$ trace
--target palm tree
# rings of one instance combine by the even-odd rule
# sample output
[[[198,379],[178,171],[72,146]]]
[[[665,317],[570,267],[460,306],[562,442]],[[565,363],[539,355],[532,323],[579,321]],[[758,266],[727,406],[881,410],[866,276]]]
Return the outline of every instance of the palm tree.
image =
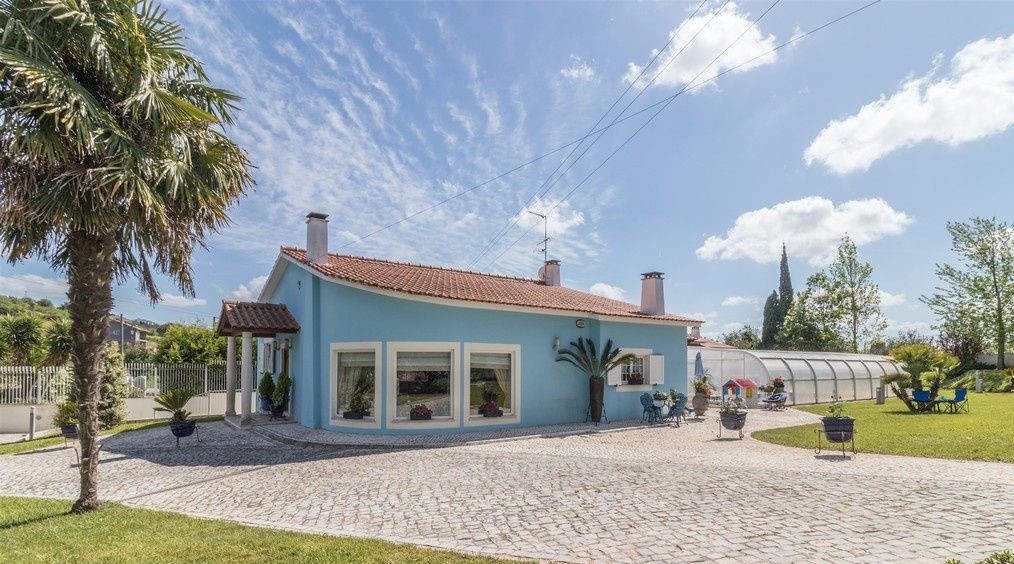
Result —
[[[32,356],[43,342],[43,326],[40,319],[30,314],[15,316],[6,316],[0,320],[0,336],[4,341],[14,365],[27,366],[32,365]]]
[[[98,403],[107,318],[112,308],[112,281],[136,276],[144,293],[157,302],[156,272],[168,276],[188,295],[194,294],[190,263],[192,250],[227,222],[227,207],[252,184],[247,156],[221,129],[231,122],[237,96],[210,85],[201,64],[182,46],[183,28],[166,18],[166,12],[147,0],[0,0],[0,163],[0,240],[11,263],[37,257],[68,274],[74,369],[80,398],[81,490],[74,511],[97,509],[97,465]]]
[[[607,340],[600,354],[596,351],[596,346],[593,340],[581,337],[576,341],[571,341],[568,348],[562,348],[558,351],[557,362],[566,362],[576,367],[589,377],[589,410],[592,420],[596,423],[600,422],[603,410],[603,404],[605,377],[609,371],[636,358],[633,354],[621,354],[619,347],[614,347],[611,339]]]

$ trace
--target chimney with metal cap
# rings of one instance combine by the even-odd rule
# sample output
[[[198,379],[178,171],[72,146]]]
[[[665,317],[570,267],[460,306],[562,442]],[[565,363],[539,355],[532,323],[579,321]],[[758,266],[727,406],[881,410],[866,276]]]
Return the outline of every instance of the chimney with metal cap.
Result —
[[[539,272],[540,278],[546,286],[561,286],[560,267],[560,260],[548,260]]]
[[[646,315],[665,315],[663,280],[663,273],[659,272],[649,272],[642,274],[642,286],[640,312]]]
[[[307,233],[306,256],[307,262],[314,264],[326,264],[328,260],[328,235],[327,231],[328,219],[329,215],[317,212],[312,212],[306,215]]]

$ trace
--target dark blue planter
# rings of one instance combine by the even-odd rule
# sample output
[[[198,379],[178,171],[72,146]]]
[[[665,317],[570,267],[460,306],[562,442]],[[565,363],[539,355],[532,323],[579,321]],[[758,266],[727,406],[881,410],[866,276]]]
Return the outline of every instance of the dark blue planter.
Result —
[[[189,420],[181,423],[174,423],[170,424],[172,434],[177,438],[183,438],[191,436],[194,432],[196,427],[196,421],[192,420]]]
[[[854,427],[855,419],[850,417],[835,418],[823,417],[822,421],[825,433],[826,440],[833,443],[842,443],[851,441],[854,433]]]
[[[746,412],[741,412],[737,414],[720,413],[719,416],[721,425],[728,430],[740,430],[744,428],[747,414]]]
[[[272,409],[272,404],[270,400],[262,397],[260,400],[260,411],[265,412],[270,412]]]

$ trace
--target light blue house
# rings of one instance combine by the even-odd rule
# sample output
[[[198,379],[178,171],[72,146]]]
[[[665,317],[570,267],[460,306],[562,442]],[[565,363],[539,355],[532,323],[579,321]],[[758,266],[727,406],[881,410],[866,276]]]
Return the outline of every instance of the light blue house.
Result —
[[[288,372],[293,382],[290,416],[303,426],[343,431],[381,433],[429,433],[565,423],[586,420],[589,380],[569,364],[555,362],[558,348],[581,336],[601,344],[609,339],[638,359],[608,374],[604,414],[614,420],[641,416],[641,393],[685,387],[687,329],[701,322],[664,312],[663,276],[655,271],[643,275],[640,306],[562,287],[559,262],[550,260],[533,280],[327,253],[327,215],[308,214],[307,250],[283,247],[257,303],[225,303],[219,331],[229,336],[229,354],[235,359],[236,338],[242,339],[243,387],[250,391],[254,384],[250,352],[253,337],[261,337],[261,371]],[[244,394],[243,417],[250,418],[249,394]]]

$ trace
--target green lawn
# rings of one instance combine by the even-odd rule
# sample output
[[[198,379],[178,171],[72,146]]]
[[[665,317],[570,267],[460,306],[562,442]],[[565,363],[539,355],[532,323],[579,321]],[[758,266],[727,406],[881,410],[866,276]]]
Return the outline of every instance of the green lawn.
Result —
[[[483,563],[502,562],[497,560],[374,540],[322,536],[246,526],[228,522],[196,519],[171,513],[130,508],[110,502],[97,512],[85,514],[68,514],[72,502],[64,501],[0,497],[0,544],[5,562],[33,563],[37,562],[114,563],[152,562],[183,563],[346,563]]]
[[[64,444],[64,440],[61,435],[57,435],[28,441],[21,441],[12,443],[0,444],[0,455],[24,452]],[[110,430],[101,432],[103,436],[129,431],[139,430],[168,425],[168,419],[160,419],[158,420],[149,420],[133,421],[121,424]],[[195,417],[196,420],[205,422],[221,420],[222,416],[209,416],[205,417]]]
[[[970,414],[926,413],[911,414],[897,398],[890,399],[883,405],[877,405],[872,401],[849,402],[845,413],[856,418],[856,448],[861,452],[972,460],[1014,462],[1014,394],[979,394],[969,393]],[[814,430],[820,426],[816,424],[752,432],[754,438],[771,443],[813,449],[816,441]],[[804,411],[824,415],[827,406],[799,406]]]

